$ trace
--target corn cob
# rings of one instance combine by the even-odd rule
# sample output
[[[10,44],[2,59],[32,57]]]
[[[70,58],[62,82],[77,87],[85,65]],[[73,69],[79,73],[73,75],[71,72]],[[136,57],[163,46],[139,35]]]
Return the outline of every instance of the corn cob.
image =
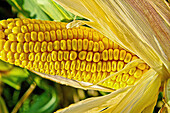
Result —
[[[20,19],[9,19],[0,21],[0,59],[15,65],[39,72],[54,75],[58,75],[70,79],[92,83],[97,83],[111,74],[115,73],[124,68],[126,64],[135,59],[140,59],[136,55],[122,48],[118,45],[101,34],[94,30],[90,28],[81,26],[76,28],[72,28],[66,29],[66,23],[50,21],[44,21],[32,19]],[[116,89],[122,88],[128,85],[132,85],[139,80],[142,75],[149,69],[149,66],[144,63],[127,71],[122,74],[115,76],[99,84],[100,85]]]

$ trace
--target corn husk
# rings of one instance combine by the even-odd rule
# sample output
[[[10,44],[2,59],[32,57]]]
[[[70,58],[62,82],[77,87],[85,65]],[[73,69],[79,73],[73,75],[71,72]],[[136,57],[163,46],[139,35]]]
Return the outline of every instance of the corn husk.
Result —
[[[83,101],[72,105],[58,112],[68,113],[75,112],[111,112],[152,112],[156,102],[159,91],[159,88],[162,82],[166,81],[170,76],[170,35],[169,18],[170,16],[169,5],[166,1],[162,0],[105,0],[70,0],[54,0],[68,10],[76,15],[81,16],[88,19],[90,21],[81,21],[81,22],[88,25],[93,28],[97,30],[124,48],[127,49],[140,57],[143,61],[147,63],[151,68],[147,73],[145,73],[138,83],[133,86],[118,90],[108,95],[100,97],[92,98]],[[68,25],[68,27],[73,27],[77,25],[80,21],[74,21],[74,22]]]

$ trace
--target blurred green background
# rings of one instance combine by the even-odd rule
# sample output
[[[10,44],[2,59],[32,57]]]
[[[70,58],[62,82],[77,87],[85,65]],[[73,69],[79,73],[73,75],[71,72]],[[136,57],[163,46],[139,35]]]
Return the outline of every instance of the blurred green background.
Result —
[[[108,94],[109,93],[95,91],[91,90],[86,90],[78,89],[63,85],[44,79],[33,73],[27,70],[4,62],[0,60],[0,113],[10,113],[8,112],[17,113],[15,112],[22,113],[51,113],[59,109],[66,107],[71,104],[90,97],[99,96]],[[51,0],[0,0],[0,20],[11,18],[31,18],[36,19],[69,22],[73,20],[75,16],[71,13],[65,10],[60,6]],[[155,108],[154,112],[157,113],[163,103],[160,103],[162,99],[162,93],[159,93],[158,104]],[[77,16],[76,19],[86,20],[85,19]]]

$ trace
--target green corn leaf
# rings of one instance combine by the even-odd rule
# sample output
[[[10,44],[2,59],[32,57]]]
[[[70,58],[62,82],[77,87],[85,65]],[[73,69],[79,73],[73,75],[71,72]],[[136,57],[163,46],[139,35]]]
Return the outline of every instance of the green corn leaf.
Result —
[[[1,76],[0,81],[2,81],[2,82],[7,84],[16,89],[16,90],[20,90],[21,86],[20,86],[23,81],[27,78],[29,74],[26,69],[21,68],[17,67],[13,67],[11,70],[5,73],[2,73],[2,78]]]

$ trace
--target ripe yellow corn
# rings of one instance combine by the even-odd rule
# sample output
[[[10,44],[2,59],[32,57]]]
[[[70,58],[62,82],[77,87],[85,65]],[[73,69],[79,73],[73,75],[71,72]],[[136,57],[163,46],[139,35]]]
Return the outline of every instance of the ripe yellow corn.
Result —
[[[50,21],[44,21],[32,19],[8,19],[0,21],[0,59],[7,62],[32,70],[47,74],[63,76],[63,77],[80,81],[88,82],[92,83],[96,83],[100,81],[110,75],[124,68],[126,64],[133,60],[138,59],[138,57],[130,52],[123,49],[115,43],[110,40],[94,30],[89,28],[80,26],[81,27],[66,29],[66,23]],[[116,89],[122,88],[128,85],[132,85],[149,69],[147,65],[143,63],[127,71],[122,74],[112,77],[99,84],[105,86]]]

